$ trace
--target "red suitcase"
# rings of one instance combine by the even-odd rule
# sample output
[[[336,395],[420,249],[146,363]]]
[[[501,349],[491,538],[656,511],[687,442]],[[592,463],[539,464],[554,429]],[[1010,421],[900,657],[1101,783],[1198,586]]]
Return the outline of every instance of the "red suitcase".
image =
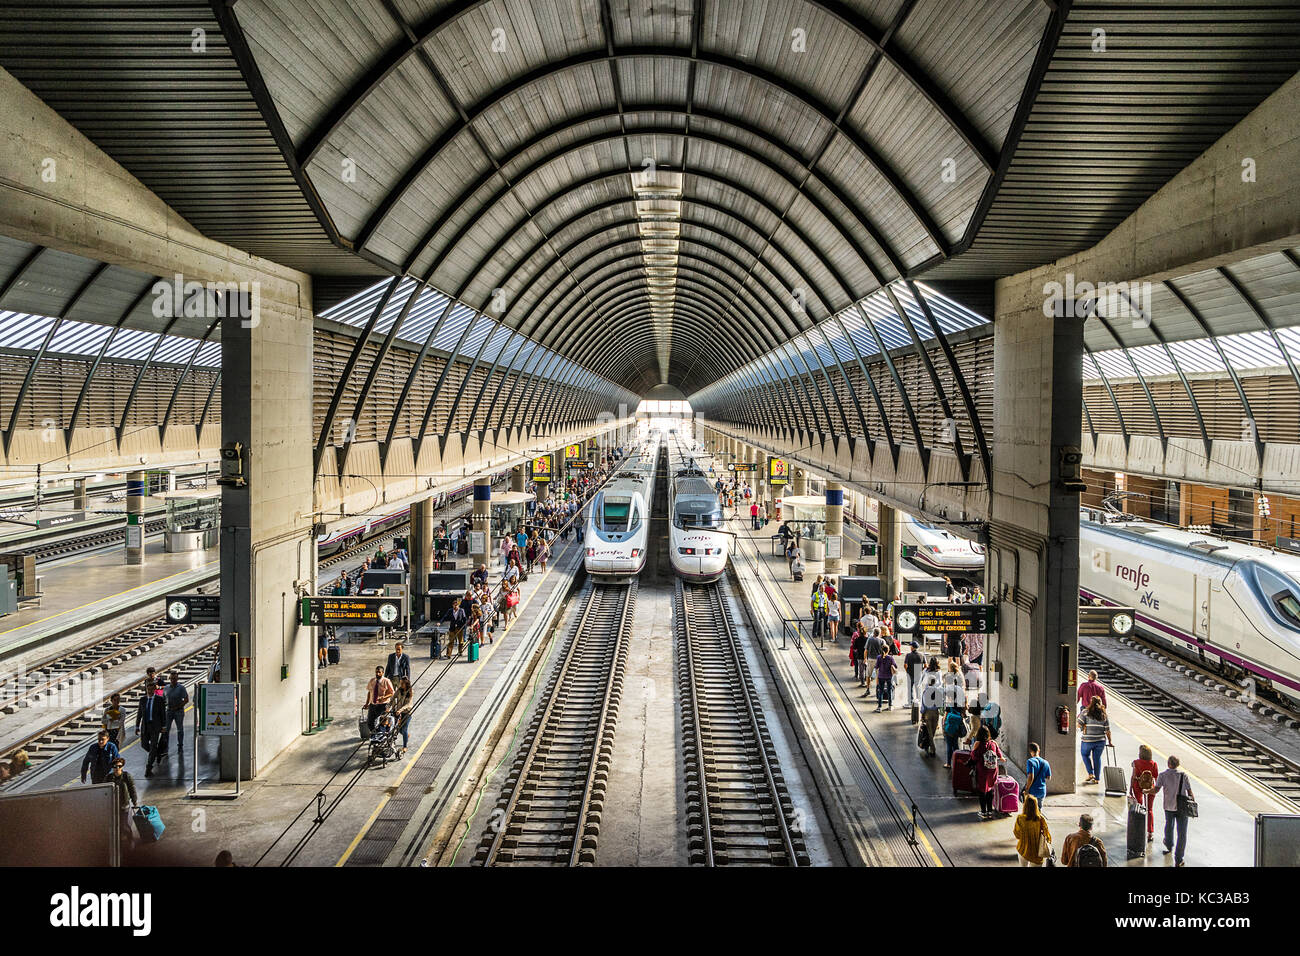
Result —
[[[1020,808],[1020,788],[1014,778],[1007,776],[997,776],[995,783],[995,807],[998,812],[1004,815],[1018,814]]]
[[[967,750],[956,750],[952,758],[952,786],[954,795],[964,793],[974,795],[976,791],[973,776],[973,768],[971,760],[971,752]]]

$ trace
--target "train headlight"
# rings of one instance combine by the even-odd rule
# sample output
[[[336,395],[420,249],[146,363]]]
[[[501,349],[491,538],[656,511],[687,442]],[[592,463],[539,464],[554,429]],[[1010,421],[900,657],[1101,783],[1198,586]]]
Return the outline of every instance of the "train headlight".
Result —
[[[640,553],[640,549],[634,547],[631,551],[631,558],[635,558],[639,557]]]
[[[587,557],[591,557],[595,556],[595,548],[590,546],[587,550]]]

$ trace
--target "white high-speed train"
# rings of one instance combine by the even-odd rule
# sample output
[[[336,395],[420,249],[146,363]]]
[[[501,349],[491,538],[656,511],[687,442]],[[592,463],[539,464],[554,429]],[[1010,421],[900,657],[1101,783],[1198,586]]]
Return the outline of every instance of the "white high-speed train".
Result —
[[[661,437],[657,431],[651,433],[647,441],[623,461],[615,474],[595,496],[590,506],[585,535],[585,567],[590,576],[607,579],[626,579],[638,575],[646,562],[656,466]]]
[[[1218,539],[1139,520],[1124,520],[1102,523],[1082,517],[1080,524],[1080,597],[1137,609],[1135,627],[1144,637],[1216,666],[1233,676],[1249,678],[1300,704],[1300,556],[1272,553],[1260,547]]]
[[[915,545],[916,551],[911,560],[917,564],[941,574],[956,574],[969,575],[984,570],[985,550],[983,546],[946,530],[923,523],[909,514],[902,513],[901,545]],[[866,500],[866,514],[863,518],[866,529],[878,539],[878,502],[869,496]]]
[[[669,442],[669,542],[670,562],[675,572],[686,581],[705,583],[716,581],[725,571],[732,544],[732,535],[724,530],[724,518],[715,487],[697,462],[689,444],[674,437]]]

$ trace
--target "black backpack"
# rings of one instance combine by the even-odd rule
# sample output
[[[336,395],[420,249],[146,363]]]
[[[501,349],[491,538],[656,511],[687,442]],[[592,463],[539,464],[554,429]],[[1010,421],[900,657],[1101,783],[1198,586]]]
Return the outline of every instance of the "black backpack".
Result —
[[[1072,867],[1086,867],[1094,868],[1106,866],[1094,839],[1090,838],[1087,842],[1077,848],[1071,863]]]

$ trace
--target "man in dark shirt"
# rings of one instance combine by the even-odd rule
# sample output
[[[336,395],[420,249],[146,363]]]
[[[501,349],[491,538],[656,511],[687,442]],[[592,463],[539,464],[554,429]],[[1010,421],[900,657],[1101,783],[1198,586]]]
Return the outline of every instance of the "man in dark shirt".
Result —
[[[90,745],[83,760],[81,768],[81,782],[85,784],[88,770],[92,784],[99,784],[105,782],[109,775],[113,761],[118,758],[118,752],[116,746],[109,740],[109,734],[107,730],[100,730],[96,741]]]
[[[909,706],[916,703],[920,681],[924,666],[924,656],[919,651],[917,642],[910,642],[910,649],[903,662],[903,669],[908,688],[908,700]]]
[[[177,753],[181,754],[183,747],[183,732],[185,708],[190,699],[186,687],[180,681],[178,672],[172,672],[170,676],[170,684],[165,688],[166,711],[166,727],[161,744],[163,752],[167,750],[168,739],[173,723],[176,727],[177,735]]]
[[[154,763],[161,762],[165,754],[165,750],[161,745],[166,726],[166,704],[163,686],[160,683],[152,687],[147,687],[140,700],[137,715],[136,732],[141,738],[142,747],[149,753],[146,768],[145,777],[151,777]]]
[[[384,676],[388,678],[395,686],[399,678],[404,677],[410,679],[411,674],[409,657],[404,651],[404,646],[402,642],[397,642],[393,653],[388,655]]]

